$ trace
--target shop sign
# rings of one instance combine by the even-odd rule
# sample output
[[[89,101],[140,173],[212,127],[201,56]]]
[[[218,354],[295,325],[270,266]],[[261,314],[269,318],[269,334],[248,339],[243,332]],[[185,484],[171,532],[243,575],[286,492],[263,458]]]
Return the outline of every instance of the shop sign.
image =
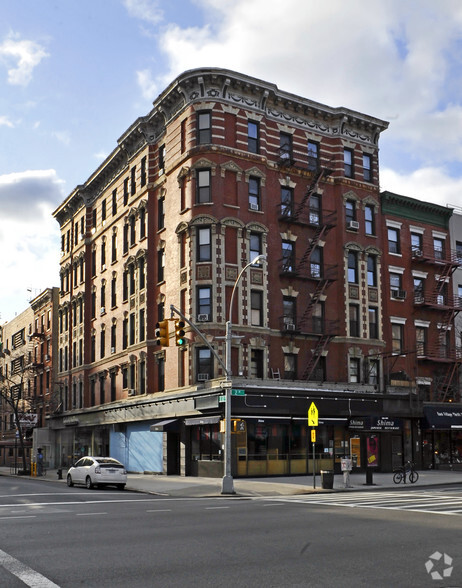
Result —
[[[67,417],[63,418],[63,424],[66,426],[75,426],[79,425],[79,419],[75,417]]]
[[[371,431],[400,431],[402,428],[402,420],[398,418],[386,417],[371,417]]]
[[[23,427],[27,428],[31,428],[36,426],[38,422],[38,415],[34,413],[20,413],[19,416],[19,424]]]
[[[385,416],[376,417],[375,415],[370,417],[352,417],[349,421],[348,427],[350,430],[361,431],[402,431],[402,419]]]

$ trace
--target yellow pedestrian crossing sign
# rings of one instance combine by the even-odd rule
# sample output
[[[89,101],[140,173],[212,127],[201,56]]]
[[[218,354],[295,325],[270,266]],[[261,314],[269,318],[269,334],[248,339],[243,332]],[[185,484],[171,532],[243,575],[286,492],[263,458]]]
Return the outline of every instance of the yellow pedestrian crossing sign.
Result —
[[[319,426],[318,425],[318,410],[314,402],[312,402],[308,411],[308,426],[313,427]]]

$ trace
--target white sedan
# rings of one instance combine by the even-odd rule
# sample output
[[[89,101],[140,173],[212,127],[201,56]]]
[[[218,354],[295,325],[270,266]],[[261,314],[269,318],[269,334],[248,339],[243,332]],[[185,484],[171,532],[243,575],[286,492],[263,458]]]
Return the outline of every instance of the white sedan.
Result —
[[[114,458],[106,457],[98,457],[86,456],[78,460],[67,472],[67,484],[70,488],[75,484],[83,484],[89,489],[106,485],[113,485],[122,490],[124,489],[127,481],[127,473],[123,464]]]

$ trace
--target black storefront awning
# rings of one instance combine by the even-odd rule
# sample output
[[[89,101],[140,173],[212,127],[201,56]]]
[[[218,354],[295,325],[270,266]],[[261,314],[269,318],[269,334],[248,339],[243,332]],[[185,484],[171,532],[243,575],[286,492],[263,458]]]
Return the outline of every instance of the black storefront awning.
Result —
[[[437,429],[441,430],[462,429],[462,408],[458,407],[436,406],[424,406],[423,409],[424,414],[423,425],[423,429]]]
[[[172,419],[168,419],[159,421],[155,423],[150,426],[150,432],[179,432],[179,425],[180,427],[179,419],[174,418]]]
[[[219,423],[222,417],[218,416],[210,416],[198,417],[186,419],[185,420],[184,422],[186,426],[202,425],[209,424],[215,424]]]

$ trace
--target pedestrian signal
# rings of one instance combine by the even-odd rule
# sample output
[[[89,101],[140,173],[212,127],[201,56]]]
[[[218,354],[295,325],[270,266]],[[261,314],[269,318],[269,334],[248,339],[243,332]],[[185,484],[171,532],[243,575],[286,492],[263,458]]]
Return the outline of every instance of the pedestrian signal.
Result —
[[[165,346],[169,346],[169,329],[168,320],[163,320],[156,323],[156,328],[155,333],[156,341],[157,345]]]
[[[176,346],[181,347],[185,345],[186,343],[185,333],[184,329],[185,325],[185,322],[181,320],[175,320],[175,338]]]

